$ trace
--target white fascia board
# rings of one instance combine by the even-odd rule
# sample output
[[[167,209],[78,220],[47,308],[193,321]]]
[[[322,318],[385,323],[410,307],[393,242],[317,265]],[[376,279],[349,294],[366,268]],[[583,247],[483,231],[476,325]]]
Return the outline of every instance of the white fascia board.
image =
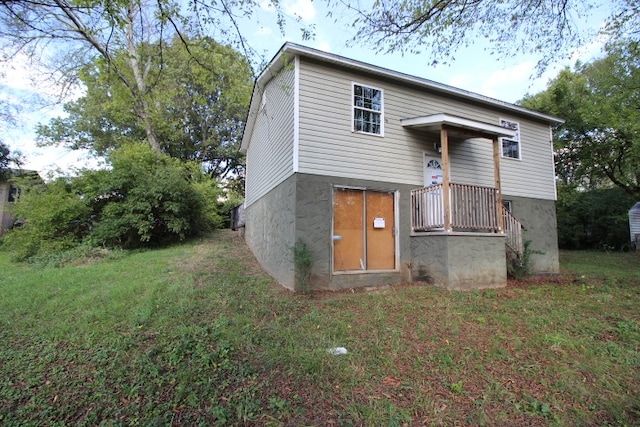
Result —
[[[516,135],[515,131],[500,126],[468,119],[443,113],[433,115],[404,119],[400,119],[402,127],[427,128],[432,128],[436,129],[443,125],[447,125],[456,128],[460,128],[498,137],[512,137]]]

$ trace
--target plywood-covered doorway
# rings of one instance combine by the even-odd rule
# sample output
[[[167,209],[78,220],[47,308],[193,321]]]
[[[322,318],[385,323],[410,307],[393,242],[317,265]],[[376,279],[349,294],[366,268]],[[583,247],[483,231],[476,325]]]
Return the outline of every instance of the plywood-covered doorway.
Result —
[[[348,188],[335,188],[333,202],[333,270],[337,272],[343,271],[370,270],[394,270],[396,266],[395,213],[395,192],[387,192]]]

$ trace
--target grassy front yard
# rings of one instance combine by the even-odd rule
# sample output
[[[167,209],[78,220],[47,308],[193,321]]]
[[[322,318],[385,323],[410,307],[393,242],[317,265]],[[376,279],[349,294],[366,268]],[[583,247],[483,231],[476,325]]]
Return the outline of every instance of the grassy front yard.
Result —
[[[58,268],[27,267],[10,263],[5,252],[0,255],[0,425],[319,425],[640,425],[640,255],[613,253],[563,253],[562,264],[567,274],[560,280],[512,284],[507,289],[465,293],[445,291],[427,286],[399,286],[367,292],[322,293],[310,296],[292,295],[272,282],[256,265],[242,241],[223,231],[206,239],[167,249],[126,254],[98,263]],[[347,355],[329,355],[327,348],[347,347]]]

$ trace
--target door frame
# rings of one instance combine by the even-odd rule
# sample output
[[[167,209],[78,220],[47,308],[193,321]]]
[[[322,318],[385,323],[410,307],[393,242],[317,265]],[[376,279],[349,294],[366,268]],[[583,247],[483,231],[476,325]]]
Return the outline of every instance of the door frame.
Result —
[[[330,245],[330,275],[359,274],[366,274],[392,272],[396,272],[400,271],[400,240],[399,217],[399,208],[400,194],[399,190],[395,189],[343,185],[331,184],[331,222],[329,239]],[[334,216],[335,194],[335,189],[342,189],[378,192],[393,194],[394,208],[394,221],[393,228],[395,261],[394,261],[395,269],[375,270],[356,270],[338,271],[334,270]]]

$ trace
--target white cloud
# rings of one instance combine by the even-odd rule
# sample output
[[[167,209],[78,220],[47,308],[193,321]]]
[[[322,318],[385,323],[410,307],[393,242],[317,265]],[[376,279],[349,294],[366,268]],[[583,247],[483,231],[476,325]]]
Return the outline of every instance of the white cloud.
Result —
[[[326,52],[331,52],[331,47],[329,42],[323,41],[318,41],[315,46],[316,49]]]
[[[311,0],[287,0],[283,2],[283,8],[286,13],[294,16],[299,18],[303,21],[307,22],[315,20],[316,14],[316,10],[314,5]]]
[[[530,79],[534,72],[535,63],[528,61],[524,61],[509,68],[498,70],[492,73],[485,78],[478,89],[479,92],[485,95],[507,101],[514,102],[521,98],[523,94],[530,90],[531,85],[535,82]]]

